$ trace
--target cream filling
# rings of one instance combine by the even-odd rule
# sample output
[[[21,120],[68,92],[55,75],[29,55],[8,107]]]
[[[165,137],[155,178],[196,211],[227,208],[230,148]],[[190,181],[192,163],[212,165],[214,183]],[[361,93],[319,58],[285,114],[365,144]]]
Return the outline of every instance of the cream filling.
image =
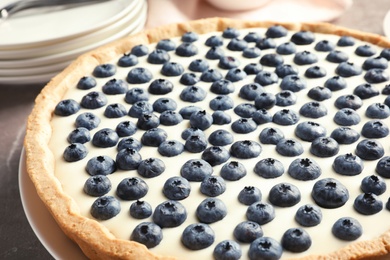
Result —
[[[363,234],[357,241],[369,240],[379,236],[390,227],[388,223],[390,212],[384,208],[380,213],[370,216],[365,216],[356,212],[353,207],[354,200],[360,193],[360,182],[366,176],[374,174],[377,161],[364,161],[364,171],[356,176],[343,176],[333,172],[332,165],[334,158],[319,158],[309,153],[310,142],[300,141],[306,151],[300,156],[291,158],[280,156],[275,150],[275,146],[261,144],[263,150],[258,158],[239,161],[245,165],[248,174],[239,181],[226,181],[227,191],[218,197],[224,201],[228,210],[227,216],[221,221],[209,225],[215,232],[215,243],[204,250],[192,251],[187,249],[179,242],[182,232],[189,224],[198,222],[195,213],[196,208],[206,196],[199,192],[200,183],[191,182],[191,193],[188,199],[180,201],[187,209],[188,218],[180,227],[163,229],[164,240],[151,251],[163,255],[173,255],[181,259],[212,259],[213,248],[224,239],[234,239],[233,230],[238,223],[246,220],[245,213],[248,207],[238,202],[237,195],[246,186],[256,186],[262,191],[263,201],[268,201],[268,194],[271,187],[278,183],[285,182],[296,185],[300,190],[302,199],[297,205],[287,208],[275,207],[276,216],[274,220],[262,226],[264,234],[279,241],[286,230],[300,225],[293,219],[298,207],[308,203],[314,204],[311,194],[312,187],[317,180],[328,177],[336,178],[348,187],[350,198],[343,207],[335,209],[322,209],[323,219],[319,226],[304,228],[312,237],[312,246],[305,252],[297,254],[284,251],[283,258],[298,257],[320,253],[328,253],[350,244],[334,237],[331,232],[332,225],[338,218],[347,216],[357,218],[363,227]],[[53,116],[52,124],[53,130],[50,145],[56,160],[56,175],[62,184],[64,191],[72,197],[79,206],[81,215],[92,218],[89,212],[95,198],[84,194],[83,189],[84,182],[89,176],[84,168],[90,158],[100,155],[108,155],[115,160],[117,147],[101,149],[93,147],[91,143],[85,144],[89,152],[85,159],[72,163],[66,163],[62,157],[64,149],[69,145],[66,140],[67,135],[74,129],[74,122],[77,115],[66,117]],[[149,187],[149,191],[143,199],[155,207],[166,199],[162,193],[162,184],[170,177],[180,175],[180,169],[183,163],[190,159],[202,157],[200,152],[196,154],[185,152],[179,156],[170,158],[162,158],[166,166],[165,172],[158,177],[149,179],[144,178]],[[133,201],[121,201],[121,213],[114,218],[99,222],[108,228],[116,237],[128,240],[135,226],[140,223],[152,219],[136,220],[129,215],[129,208]],[[307,88],[297,93],[298,103],[287,108],[298,112],[302,104],[312,101],[306,94],[312,87],[323,86],[325,81],[333,75],[337,64],[324,61],[328,52],[315,52],[314,43],[308,46],[297,46],[297,51],[307,50],[316,53],[319,59],[318,64],[326,69],[327,76],[319,79],[307,79]],[[337,110],[333,104],[338,96],[352,92],[357,85],[364,83],[363,75],[347,78],[348,88],[340,91],[334,92],[332,98],[322,102],[328,109],[328,116],[317,119],[312,119],[301,116],[300,122],[307,121],[317,122],[326,127],[328,137],[337,126],[333,121],[333,117]],[[297,181],[287,174],[288,167],[295,158],[310,158],[322,166],[322,175],[315,181]],[[282,162],[286,171],[281,177],[274,179],[263,179],[253,172],[254,165],[260,160],[269,157],[276,158]],[[180,76],[167,78],[175,85],[173,91],[165,96],[175,99],[178,105],[177,111],[184,106],[193,105],[201,107],[212,113],[208,103],[217,95],[209,93],[204,101],[193,104],[181,101],[179,96],[184,87],[179,82]],[[282,130],[286,138],[297,138],[294,133],[296,125],[290,126],[281,126],[268,123],[258,126],[257,130],[249,134],[234,134],[234,141],[243,140],[253,140],[260,143],[258,137],[262,129],[272,126]],[[177,56],[170,51],[171,61],[179,62],[187,69],[190,62],[198,58],[203,59],[209,47],[204,46],[205,39],[214,34],[205,34],[195,43],[200,52],[196,57],[185,58]],[[114,129],[119,122],[127,120],[137,121],[129,116],[117,119],[108,119],[103,116],[104,108],[90,111],[103,120],[98,128],[91,131],[91,137],[99,129],[106,127]],[[190,125],[187,119],[178,126],[159,126],[168,132],[168,140],[177,140],[184,143],[180,136],[181,132]],[[383,103],[385,96],[381,95],[364,101],[363,106],[357,111],[361,117],[361,123],[352,127],[360,132],[363,125],[368,119],[364,114],[368,105],[377,102]],[[117,184],[124,178],[139,175],[136,171],[118,171],[109,176],[112,183],[112,189],[108,195],[115,195]],[[349,55],[349,61],[361,65],[366,58],[355,56],[354,49],[365,42],[357,41],[353,47],[335,47]],[[237,91],[229,96],[234,99],[235,106],[246,101],[238,97],[239,90],[244,84],[254,82],[255,75],[248,75],[244,80],[234,83]],[[146,62],[146,57],[139,57],[139,64],[135,67],[146,67],[154,74],[154,79],[165,78],[160,72],[162,65],[152,65]],[[241,52],[232,52],[223,47],[226,55],[234,56],[241,61],[240,68],[244,69],[245,63],[258,62],[260,58],[250,59],[244,58]],[[160,156],[156,148],[144,146],[140,152],[143,159]],[[63,97],[81,101],[81,97],[89,92],[73,88]],[[132,106],[124,102],[124,95],[107,95],[108,104],[122,102],[128,110]],[[341,145],[339,154],[354,153],[356,145],[363,137],[351,145]],[[316,42],[326,39],[336,44],[339,36],[316,34]],[[130,68],[118,68],[118,72],[112,78],[125,79]],[[264,87],[266,91],[276,94],[281,91],[279,87],[279,83]],[[213,125],[205,131],[207,135],[215,130],[223,128],[231,130],[229,125]],[[264,36],[265,29],[248,29],[241,31],[241,37],[245,36],[247,32],[256,31]],[[242,244],[242,259],[247,259],[249,244]],[[100,87],[111,78],[97,79],[99,85],[92,90],[101,91]],[[385,154],[389,154],[388,137],[380,140],[385,149]],[[286,64],[294,64],[292,60],[295,55],[282,55]],[[292,31],[287,37],[276,39],[277,45],[289,41]],[[390,195],[390,188],[380,197],[385,204]],[[197,85],[208,90],[212,83],[199,82]],[[301,75],[311,65],[297,66]],[[218,60],[208,60],[211,68],[217,68]],[[139,130],[132,136],[139,140],[144,131]],[[233,122],[239,118],[233,111],[229,110]],[[270,110],[271,114],[284,108],[275,106]],[[214,167],[214,174],[218,175],[222,165]],[[383,83],[374,85],[380,90],[387,84]],[[161,97],[150,95],[150,103]],[[134,86],[147,89],[149,83]],[[275,50],[262,50],[261,55],[273,52]],[[265,71],[274,71],[274,68],[263,66]],[[149,46],[150,51],[154,49],[155,43]],[[175,41],[179,44],[181,39],[176,37]],[[218,69],[225,75],[227,70]],[[110,62],[116,65],[117,59]],[[87,112],[85,108],[78,113]],[[238,160],[232,157],[229,161]],[[225,47],[229,40],[225,39]],[[386,180],[388,188],[390,183]],[[381,52],[378,48],[377,55]]]

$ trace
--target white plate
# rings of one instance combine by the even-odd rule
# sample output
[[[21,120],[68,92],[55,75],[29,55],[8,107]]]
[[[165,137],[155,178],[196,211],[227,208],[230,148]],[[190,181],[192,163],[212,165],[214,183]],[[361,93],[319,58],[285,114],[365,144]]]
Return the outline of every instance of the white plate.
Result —
[[[66,61],[60,63],[45,65],[46,66],[34,67],[25,68],[13,69],[6,69],[0,68],[0,83],[2,77],[26,76],[41,75],[60,71],[65,68],[65,67],[71,63],[71,61]]]
[[[30,224],[34,232],[42,244],[55,259],[67,259],[82,260],[86,259],[80,248],[65,235],[55,221],[37,194],[34,186],[30,179],[26,170],[26,164],[25,166],[26,159],[24,149],[21,154],[19,165],[19,187],[23,208]]]
[[[384,19],[383,24],[384,35],[389,38],[390,38],[390,9],[386,14]]]
[[[111,24],[120,19],[132,9],[136,2],[133,0],[114,0],[105,2],[90,4],[74,8],[58,10],[57,11],[53,8],[45,12],[41,11],[38,15],[29,15],[17,14],[6,20],[0,23],[0,49],[15,49],[46,44],[57,41],[61,41],[68,38],[74,37],[100,29]],[[6,0],[1,2],[5,5],[15,0]]]

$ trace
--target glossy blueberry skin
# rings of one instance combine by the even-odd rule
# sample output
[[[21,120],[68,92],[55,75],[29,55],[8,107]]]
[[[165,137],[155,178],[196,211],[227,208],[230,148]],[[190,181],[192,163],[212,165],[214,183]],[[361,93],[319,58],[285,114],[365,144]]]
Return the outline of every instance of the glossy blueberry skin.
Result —
[[[313,160],[312,160],[308,158],[303,159],[301,158],[297,158],[290,164],[288,169],[287,171],[290,176],[297,180],[300,180],[305,181],[317,179],[322,173],[320,165]]]
[[[191,189],[191,188],[190,184],[188,180],[182,177],[178,176],[174,176],[166,180],[163,187],[163,192],[166,197],[171,200],[182,200],[186,198],[190,195]]]
[[[227,27],[227,28],[223,30],[222,35],[223,38],[231,39],[236,38],[239,36],[240,36],[240,31],[238,29],[230,27]]]
[[[384,154],[384,149],[382,145],[377,140],[373,139],[364,139],[358,143],[355,152],[357,156],[364,160],[375,160],[381,158]]]
[[[138,59],[136,55],[130,53],[126,53],[121,57],[119,58],[118,63],[117,61],[118,66],[123,67],[130,67],[135,65],[138,64]]]
[[[206,39],[205,44],[206,46],[213,47],[217,47],[223,45],[223,38],[221,36],[215,35],[214,35],[210,36],[210,37]]]
[[[116,104],[111,104],[106,106],[104,113],[104,116],[108,118],[118,118],[123,117],[127,115],[127,111],[125,107],[120,103],[114,103]]]
[[[153,214],[153,219],[154,223],[155,223],[162,228],[167,228],[180,226],[186,219],[187,217],[187,212],[185,208],[180,202],[172,200],[168,200],[156,206],[156,207]]]
[[[290,42],[286,42],[277,46],[276,51],[278,54],[283,55],[288,55],[296,53],[296,45],[294,43]]]
[[[234,236],[239,242],[246,243],[250,243],[254,241],[256,239],[263,236],[263,231],[261,227],[258,223],[251,221],[243,221],[236,226],[233,232]]]
[[[210,224],[221,220],[227,215],[227,209],[223,201],[217,198],[206,198],[199,204],[196,210],[196,215],[199,221],[206,224]]]
[[[364,76],[364,79],[369,83],[382,83],[390,80],[390,76],[386,70],[378,68],[374,68],[369,70],[368,70]]]
[[[175,50],[176,46],[175,42],[171,41],[173,40],[167,39],[163,39],[159,41],[156,46],[156,49],[160,49],[164,50],[168,52],[168,51],[172,51]]]
[[[205,133],[201,130],[199,128],[195,128],[189,127],[191,128],[186,128],[181,134],[181,138],[184,140],[186,140],[193,135],[196,135],[200,136],[205,137]]]
[[[283,90],[289,90],[293,92],[298,92],[306,88],[307,84],[306,85],[306,80],[297,75],[291,74],[293,75],[288,75],[283,78],[280,84],[280,88]]]
[[[283,165],[279,160],[271,158],[265,158],[256,163],[256,164],[253,170],[256,174],[264,178],[269,179],[277,178],[283,174],[285,170]]]
[[[129,110],[128,114],[129,116],[134,118],[138,118],[144,114],[147,113],[152,113],[153,111],[153,106],[147,101],[137,101],[137,102],[133,104]]]
[[[194,73],[190,73],[186,72],[184,73],[183,73],[180,79],[180,83],[187,86],[192,86],[197,84],[200,80],[200,78]]]
[[[256,202],[260,202],[262,198],[262,194],[260,190],[256,187],[252,186],[246,186],[239,192],[238,197],[238,201],[243,204],[249,206]]]
[[[364,215],[371,215],[375,214],[379,212],[383,209],[383,203],[380,198],[380,197],[376,195],[373,193],[364,193],[357,196],[354,202],[354,209],[360,213]]]
[[[149,95],[147,91],[142,88],[132,88],[126,92],[125,97],[125,102],[129,104],[133,104],[139,101],[148,101],[149,99]]]
[[[80,104],[76,101],[72,99],[65,99],[67,100],[63,100],[58,103],[55,108],[54,111],[55,114],[61,116],[68,116],[77,113],[80,109]]]
[[[241,159],[246,159],[255,158],[259,156],[262,151],[262,148],[260,144],[254,141],[248,140],[243,140],[241,141],[237,141],[232,144],[230,148],[230,152],[231,156]]]
[[[334,50],[335,46],[335,44],[326,40],[322,40],[318,42],[317,42],[314,47],[316,51],[323,52],[328,52]]]
[[[247,63],[249,64],[245,65],[244,69],[243,69],[247,75],[255,75],[262,71],[263,69],[262,65],[258,63]]]
[[[158,151],[160,155],[167,157],[172,157],[176,156],[180,154],[184,151],[184,146],[182,143],[175,140],[169,140],[162,142],[158,147]]]
[[[146,178],[152,178],[161,175],[165,170],[165,165],[163,161],[161,159],[157,158],[149,158],[140,162],[140,163],[137,169],[138,174]]]
[[[139,84],[146,83],[152,80],[153,76],[151,72],[148,69],[140,67],[136,67],[136,68],[131,69],[127,75],[126,79],[128,83],[135,84]]]
[[[192,135],[186,139],[184,146],[185,150],[192,153],[196,153],[203,152],[206,148],[208,144],[206,137],[203,135]]]
[[[257,83],[264,87],[278,82],[278,75],[275,73],[267,71],[260,71],[256,76],[254,80]]]
[[[333,76],[325,81],[324,86],[325,87],[330,90],[333,91],[337,91],[343,89],[345,89],[347,86],[347,84],[344,78],[339,76]]]
[[[256,47],[262,50],[271,49],[277,48],[276,47],[277,45],[275,41],[271,38],[262,38],[256,43]]]
[[[137,151],[139,151],[142,147],[142,146],[141,142],[136,139],[132,137],[125,137],[120,140],[117,147],[117,151],[121,151],[122,149],[129,148],[133,149]]]
[[[335,102],[335,106],[340,109],[345,108],[349,108],[355,110],[359,109],[363,104],[363,102],[361,98],[356,95],[350,94],[346,94],[348,95],[343,95],[337,98]]]
[[[283,253],[283,249],[279,242],[269,237],[260,237],[253,241],[250,245],[250,247],[248,253],[250,259],[257,259],[272,260],[276,260],[280,259]]]
[[[359,56],[365,57],[369,57],[374,55],[376,54],[376,50],[373,47],[373,46],[366,44],[358,46],[355,50],[355,54]]]
[[[216,94],[225,95],[232,93],[235,91],[235,87],[232,81],[226,80],[227,79],[222,79],[216,81],[211,84],[210,91]]]
[[[275,218],[275,212],[274,207],[270,204],[263,202],[255,202],[248,207],[246,212],[246,216],[249,221],[252,221],[258,223],[259,225],[263,225],[270,222],[271,221]]]
[[[289,75],[297,75],[298,73],[299,72],[297,67],[293,65],[289,64],[284,64],[280,65],[275,68],[275,72],[278,76],[279,78],[283,78]]]
[[[390,178],[390,156],[385,156],[379,160],[376,166],[376,167],[375,171],[381,176],[385,178]]]
[[[212,166],[214,166],[222,164],[226,162],[230,157],[229,151],[226,148],[218,146],[210,146],[204,150],[201,156],[202,160],[204,160],[207,162]]]
[[[333,119],[335,123],[341,126],[348,126],[357,125],[361,120],[361,119],[358,113],[354,110],[350,108],[343,108],[338,111],[337,111]]]
[[[314,119],[323,117],[327,115],[327,109],[325,105],[321,103],[316,101],[311,101],[313,102],[309,102],[302,105],[299,111],[300,115],[310,118],[314,118]]]
[[[342,240],[347,241],[353,241],[357,239],[362,235],[363,231],[363,229],[360,223],[356,219],[348,217],[344,217],[337,220],[332,227],[332,232],[334,236]]]
[[[160,120],[158,116],[156,114],[152,113],[144,113],[146,114],[142,114],[138,119],[136,125],[138,129],[147,130],[158,127],[160,124]]]
[[[259,139],[261,143],[266,144],[275,144],[275,145],[281,140],[284,138],[284,135],[282,131],[278,128],[270,127],[266,127],[268,128],[265,128],[260,132]]]
[[[230,181],[236,181],[246,176],[247,172],[244,165],[241,163],[237,161],[232,161],[223,165],[222,169],[221,167],[220,176],[224,179]]]
[[[369,105],[366,110],[365,115],[370,118],[377,119],[385,119],[389,117],[390,115],[390,108],[386,105],[382,103],[374,103],[370,105]]]
[[[311,154],[322,158],[331,157],[335,155],[339,152],[339,145],[336,140],[330,137],[317,137],[312,143],[310,149]]]
[[[364,166],[362,161],[359,157],[349,153],[341,155],[340,155],[335,158],[332,166],[335,171],[336,172],[342,175],[348,176],[352,176],[360,174],[363,170]]]
[[[282,56],[278,54],[274,53],[270,53],[268,54],[264,54],[260,59],[260,64],[262,64],[264,66],[272,67],[276,67],[283,64],[284,62],[284,60]]]
[[[101,122],[100,118],[93,114],[91,113],[88,112],[78,115],[75,121],[75,126],[78,127],[83,127],[89,130],[91,130],[99,126],[100,122]]]
[[[262,86],[260,84],[256,83],[251,83],[243,85],[240,89],[239,94],[239,96],[242,98],[249,101],[254,101],[257,96],[264,92],[264,90]]]
[[[130,205],[130,209],[129,210],[130,214],[133,218],[140,219],[144,219],[150,217],[152,214],[152,208],[150,204],[144,201],[137,200]]]
[[[167,97],[164,97],[156,99],[152,105],[153,107],[153,111],[160,113],[169,110],[173,111],[177,109],[177,104],[175,100],[171,98]]]
[[[95,67],[92,73],[93,75],[94,76],[98,78],[104,78],[114,76],[117,70],[116,65],[107,63],[108,64],[102,64]]]
[[[383,121],[379,120],[371,120],[369,121],[368,121],[363,125],[361,133],[362,135],[363,136],[367,138],[383,138],[389,135],[389,129],[388,127]]]
[[[290,40],[294,43],[298,45],[308,45],[314,42],[315,40],[315,34],[309,31],[300,31],[298,32],[297,32],[292,35]]]
[[[259,33],[255,32],[248,32],[243,38],[244,40],[248,42],[252,42],[256,43],[257,42],[261,39],[263,38]]]
[[[198,53],[198,49],[194,44],[186,42],[182,43],[177,47],[175,51],[176,55],[183,57],[190,57],[195,55]]]
[[[218,60],[224,56],[225,54],[222,48],[213,46],[215,47],[211,47],[206,54],[205,58],[212,60]]]
[[[337,180],[332,178],[325,178],[316,182],[313,187],[311,195],[317,205],[323,208],[327,208],[331,209],[340,207],[344,205],[348,201],[349,197],[349,193],[347,188],[343,184]]]
[[[116,157],[116,162],[118,169],[127,170],[133,170],[137,169],[142,160],[142,158],[140,154],[134,149],[130,148],[126,148],[119,151]]]
[[[269,109],[273,107],[276,103],[276,96],[273,94],[269,92],[263,92],[255,98],[255,102],[254,103],[257,109]]]
[[[102,156],[96,156],[89,159],[86,166],[86,170],[91,176],[102,175],[107,175],[111,174],[116,171],[116,164],[114,160],[108,156],[104,155]]]
[[[202,130],[206,130],[207,129],[212,125],[213,121],[213,119],[211,115],[204,110],[193,113],[189,119],[191,127],[198,128]]]
[[[219,129],[214,131],[209,135],[208,140],[209,141],[211,145],[218,146],[224,146],[233,143],[234,139],[234,136],[228,131],[223,129]]]
[[[201,59],[197,59],[190,62],[189,67],[188,67],[190,71],[197,72],[202,72],[208,69],[209,67],[209,62],[208,64],[207,60]]]
[[[166,76],[168,77],[172,77],[179,76],[184,73],[184,68],[180,63],[168,61],[169,62],[164,63],[164,64],[161,69],[161,74]]]
[[[382,194],[386,191],[387,186],[385,181],[384,180],[384,179],[379,176],[375,175],[371,175],[363,178],[361,184],[361,190],[365,193],[372,193],[378,196]]]
[[[274,205],[280,207],[290,207],[295,205],[300,202],[301,196],[299,189],[295,186],[291,184],[287,183],[280,183],[275,185],[274,185],[269,192],[269,196],[268,197],[270,202]]]
[[[269,38],[280,38],[286,36],[288,32],[288,30],[284,27],[280,25],[272,25],[274,26],[270,26],[266,31],[265,35]]]
[[[302,145],[295,139],[281,139],[276,145],[276,150],[280,155],[290,157],[298,156],[302,154],[304,150],[303,149]]]
[[[93,203],[90,212],[95,219],[102,220],[107,220],[112,218],[118,214],[121,210],[120,202],[114,197],[112,196],[104,196],[97,198]]]
[[[83,191],[90,196],[99,197],[104,195],[110,191],[112,186],[110,180],[107,176],[103,175],[96,175],[88,178],[85,183],[83,187]]]
[[[315,65],[310,67],[304,72],[305,77],[310,78],[320,78],[325,77],[327,73],[325,69],[324,68],[317,65]]]
[[[273,115],[273,119],[272,122],[276,124],[285,126],[288,125],[293,125],[297,123],[299,121],[300,117],[298,113],[290,109],[283,109],[278,111]]]
[[[310,235],[303,229],[301,228],[290,228],[283,234],[281,242],[282,245],[285,250],[297,253],[302,252],[303,252],[309,249],[312,243]]]
[[[63,158],[68,162],[75,162],[83,159],[87,156],[88,152],[87,148],[82,144],[80,143],[73,143],[71,144],[65,148],[63,155]]]
[[[206,82],[214,82],[223,78],[221,72],[215,69],[209,69],[201,73],[200,80]]]
[[[95,133],[93,136],[92,140],[92,144],[97,147],[104,148],[116,146],[119,140],[119,137],[115,131],[111,129],[107,128],[103,128]]]
[[[317,101],[323,101],[328,99],[332,97],[332,93],[330,89],[326,87],[317,86],[310,89],[307,95],[312,99],[316,100]]]
[[[240,118],[232,123],[231,126],[232,131],[236,133],[243,134],[249,133],[254,131],[257,129],[257,125],[255,121],[253,119],[249,118]]]
[[[245,79],[247,75],[244,71],[238,68],[233,68],[228,71],[225,77],[225,79],[231,81],[231,82],[235,82]]]
[[[216,125],[223,125],[230,124],[231,122],[231,116],[223,111],[219,110],[218,110],[212,113],[213,120],[213,124]]]
[[[82,99],[80,103],[81,107],[88,109],[96,109],[102,107],[106,105],[108,101],[106,96],[101,92],[94,91],[92,92],[91,92],[82,97]]]
[[[375,87],[368,83],[364,83],[359,85],[354,89],[353,94],[361,98],[362,100],[371,98],[380,94],[379,90]]]
[[[189,249],[192,250],[200,250],[208,247],[214,243],[215,237],[214,231],[212,229],[209,225],[202,223],[197,223],[195,224],[191,224],[184,229],[181,239],[183,245]]]
[[[326,55],[326,60],[333,63],[338,63],[347,62],[349,58],[348,54],[347,54],[344,52],[339,50],[335,50],[330,52],[329,52],[327,56]]]
[[[226,191],[226,184],[223,178],[219,176],[207,176],[207,177],[203,179],[201,183],[200,188],[201,193],[209,197],[215,197],[220,195]]]
[[[96,79],[90,76],[84,76],[82,77],[81,77],[76,86],[78,89],[87,90],[92,88],[96,86],[97,84]]]
[[[131,54],[136,55],[134,56],[141,57],[147,55],[149,52],[149,50],[147,46],[142,44],[141,44],[134,46],[131,50]]]
[[[362,68],[359,66],[358,66],[351,62],[341,62],[336,68],[336,74],[343,77],[351,77],[356,76],[362,74]]]
[[[194,113],[196,113],[202,111],[203,109],[197,106],[189,105],[191,106],[186,106],[181,108],[179,111],[180,114],[182,115],[183,119],[190,119],[191,115]]]
[[[310,227],[318,225],[322,220],[322,214],[321,210],[318,206],[309,204],[308,204],[301,206],[297,211],[295,215],[295,220],[301,225],[305,227]]]
[[[388,61],[386,58],[379,56],[372,58],[367,58],[364,62],[362,66],[364,70],[369,70],[374,68],[383,69],[387,69],[388,67]]]
[[[231,109],[234,107],[234,102],[232,98],[228,95],[220,95],[210,100],[210,101],[209,105],[212,110],[217,111],[223,111]]]
[[[213,169],[211,165],[206,161],[202,159],[191,159],[184,163],[180,170],[181,176],[190,181],[200,182],[205,178],[213,173]]]
[[[259,48],[255,47],[248,47],[250,48],[245,48],[243,51],[243,57],[247,58],[251,58],[251,59],[259,57],[261,54],[261,50]]]
[[[293,105],[295,104],[297,100],[297,96],[292,91],[288,90],[282,90],[282,91],[278,93],[275,95],[276,101],[276,105],[279,106],[284,107],[288,106]]]
[[[302,140],[310,142],[314,141],[316,138],[326,136],[326,128],[321,125],[318,123],[310,121],[306,121],[299,123],[295,129],[295,135],[298,137]]]
[[[194,32],[190,31],[185,33],[184,33],[181,38],[182,41],[185,42],[194,42],[198,40],[199,38],[198,34]]]
[[[158,49],[154,50],[148,55],[147,62],[153,64],[164,64],[164,63],[169,61],[170,60],[170,56],[166,50],[161,49]]]
[[[314,53],[307,51],[301,51],[303,52],[298,52],[294,55],[294,59],[293,60],[295,64],[300,65],[307,65],[316,63],[318,61],[318,57]]]
[[[353,46],[355,43],[355,39],[353,37],[349,36],[341,36],[338,41],[337,44],[337,46],[344,47],[349,46]]]
[[[227,50],[228,49],[232,51],[242,51],[248,47],[248,43],[244,40],[238,39],[239,38],[234,38],[230,40],[227,46]]]
[[[233,240],[224,240],[219,243],[215,247],[213,252],[213,256],[215,260],[235,260],[240,259],[242,255],[242,251],[240,245],[236,242]]]
[[[158,245],[159,245],[163,238],[163,235],[162,230],[159,226],[152,222],[143,222],[136,226],[132,233],[130,237],[130,239],[144,245],[148,248],[152,248]]]
[[[272,122],[272,117],[273,117],[268,110],[264,109],[260,109],[256,111],[252,114],[252,119],[259,125],[267,123]]]
[[[67,140],[70,143],[79,143],[83,144],[89,142],[91,139],[89,130],[83,127],[80,127],[75,129],[68,135]]]
[[[148,190],[148,186],[145,181],[137,177],[133,177],[129,178],[125,178],[118,184],[116,192],[117,196],[124,200],[137,200],[143,197],[147,194]]]
[[[172,82],[166,79],[157,79],[153,81],[152,81],[148,88],[148,92],[155,95],[164,95],[170,93],[173,89],[174,86],[173,86]]]
[[[331,134],[330,137],[331,137],[336,140],[339,144],[351,144],[355,142],[360,138],[360,134],[355,130],[349,127],[339,127],[335,129],[334,129]]]

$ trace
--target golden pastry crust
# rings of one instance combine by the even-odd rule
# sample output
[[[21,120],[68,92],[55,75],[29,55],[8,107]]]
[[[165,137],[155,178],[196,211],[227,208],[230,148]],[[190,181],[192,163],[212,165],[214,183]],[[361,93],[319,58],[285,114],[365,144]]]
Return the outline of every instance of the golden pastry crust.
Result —
[[[81,56],[63,71],[51,80],[35,100],[35,105],[28,119],[26,135],[24,144],[26,153],[27,172],[36,188],[38,194],[60,227],[68,237],[78,244],[86,256],[93,259],[174,259],[174,257],[164,256],[158,256],[152,253],[144,246],[135,242],[115,238],[108,229],[94,220],[79,215],[79,209],[73,199],[63,192],[61,185],[54,175],[54,159],[48,145],[52,131],[50,123],[55,106],[62,98],[67,90],[76,85],[80,78],[91,71],[98,65],[126,52],[134,46],[140,44],[147,44],[156,42],[162,39],[180,36],[185,32],[192,31],[200,34],[217,31],[221,31],[229,27],[239,28],[266,27],[277,24],[281,25],[291,30],[306,30],[321,33],[341,35],[348,35],[379,46],[390,48],[390,43],[385,37],[349,29],[325,23],[283,23],[235,20],[220,18],[211,18],[160,27],[155,29],[150,29],[107,45],[85,54]],[[372,241],[353,243],[342,249],[327,255],[308,256],[300,259],[364,259],[368,257],[384,255],[390,253],[390,230]]]

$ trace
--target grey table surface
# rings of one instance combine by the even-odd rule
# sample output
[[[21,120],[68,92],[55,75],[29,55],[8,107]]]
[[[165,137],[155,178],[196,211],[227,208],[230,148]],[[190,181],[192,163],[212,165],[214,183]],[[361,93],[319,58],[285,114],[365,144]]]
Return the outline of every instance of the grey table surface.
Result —
[[[32,108],[34,100],[44,85],[40,84],[31,85],[27,84],[17,86],[0,84],[0,213],[0,259],[54,259],[43,246],[33,231],[29,224],[22,206],[19,190],[18,181],[18,174],[19,160],[22,149],[26,123],[26,119]],[[332,23],[377,34],[383,34],[383,20],[386,14],[390,9],[390,0],[354,0],[353,6],[339,18]]]

